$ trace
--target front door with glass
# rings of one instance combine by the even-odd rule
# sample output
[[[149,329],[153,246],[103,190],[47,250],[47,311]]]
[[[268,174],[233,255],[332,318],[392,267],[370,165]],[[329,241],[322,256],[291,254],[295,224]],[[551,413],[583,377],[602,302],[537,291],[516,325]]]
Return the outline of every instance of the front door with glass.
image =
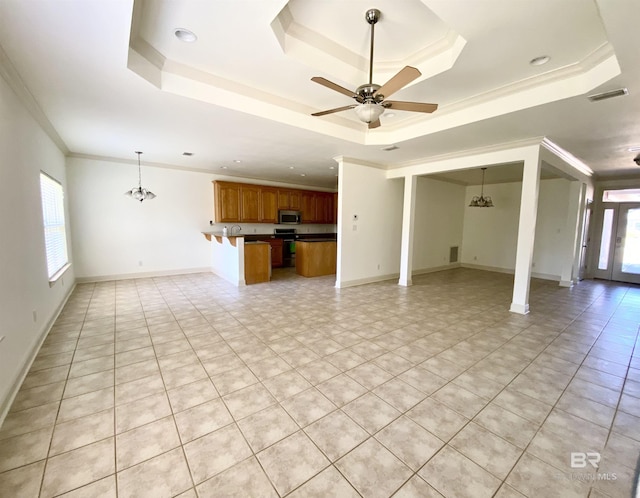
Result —
[[[612,279],[618,281],[640,283],[640,204],[621,204],[619,207],[617,229],[612,270]]]
[[[632,283],[640,283],[640,203],[603,203],[601,237],[599,254],[594,277]]]

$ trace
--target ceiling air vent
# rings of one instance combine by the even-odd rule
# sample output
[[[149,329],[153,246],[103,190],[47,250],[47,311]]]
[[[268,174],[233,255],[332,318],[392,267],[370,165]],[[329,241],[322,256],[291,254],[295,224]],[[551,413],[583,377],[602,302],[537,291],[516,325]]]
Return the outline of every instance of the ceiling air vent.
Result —
[[[590,101],[595,102],[612,98],[622,96],[628,95],[628,88],[621,88],[615,90],[589,95],[588,98]]]
[[[380,150],[385,151],[391,151],[396,150],[400,147],[398,147],[395,145],[391,145],[389,146],[384,147]]]

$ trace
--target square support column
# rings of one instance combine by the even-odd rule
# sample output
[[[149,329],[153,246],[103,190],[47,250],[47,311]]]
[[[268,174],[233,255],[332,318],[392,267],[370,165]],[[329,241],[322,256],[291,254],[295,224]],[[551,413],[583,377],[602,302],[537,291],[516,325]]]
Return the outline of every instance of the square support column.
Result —
[[[580,243],[580,224],[584,208],[584,198],[583,193],[586,189],[581,182],[573,181],[570,185],[567,214],[565,233],[565,239],[563,245],[561,258],[562,262],[560,287],[570,287],[574,284],[577,273],[576,254],[580,255],[576,248]]]
[[[417,183],[417,176],[413,175],[407,175],[404,179],[404,190],[403,205],[402,224],[401,247],[400,276],[398,284],[404,286],[412,285],[413,248],[414,242],[414,233]]]
[[[534,153],[527,155],[524,162],[522,188],[518,232],[513,295],[510,311],[521,314],[527,314],[529,310],[529,294],[536,225],[541,165],[539,149]]]

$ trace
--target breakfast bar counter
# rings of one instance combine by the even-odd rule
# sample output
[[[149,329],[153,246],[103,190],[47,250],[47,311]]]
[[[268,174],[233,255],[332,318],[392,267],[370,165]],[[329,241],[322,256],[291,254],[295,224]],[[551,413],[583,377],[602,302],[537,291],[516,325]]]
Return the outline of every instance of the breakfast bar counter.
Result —
[[[335,240],[330,240],[318,238],[316,239],[296,240],[296,273],[305,277],[313,277],[336,274],[337,244]]]

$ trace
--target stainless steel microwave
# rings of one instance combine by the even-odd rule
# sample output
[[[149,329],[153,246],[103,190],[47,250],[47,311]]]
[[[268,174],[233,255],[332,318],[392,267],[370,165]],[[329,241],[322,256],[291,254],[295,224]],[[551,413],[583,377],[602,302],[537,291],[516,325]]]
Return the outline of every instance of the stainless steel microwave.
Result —
[[[300,224],[302,221],[301,211],[281,210],[279,211],[278,222],[280,224]]]

